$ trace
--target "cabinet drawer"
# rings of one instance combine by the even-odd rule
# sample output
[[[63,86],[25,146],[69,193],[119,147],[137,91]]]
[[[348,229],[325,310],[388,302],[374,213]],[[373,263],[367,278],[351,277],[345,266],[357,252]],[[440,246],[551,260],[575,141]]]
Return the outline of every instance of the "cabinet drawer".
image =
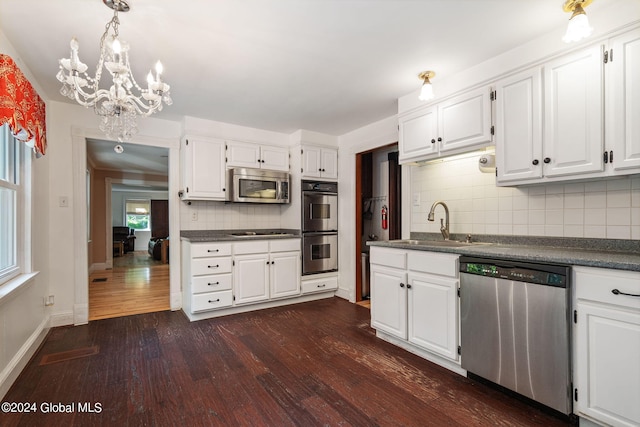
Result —
[[[337,289],[338,285],[337,277],[329,277],[329,278],[309,280],[304,280],[301,284],[302,293],[304,294],[318,292],[322,292]]]
[[[232,274],[220,274],[218,275],[198,276],[191,278],[191,290],[192,294],[202,293],[215,291],[230,290],[232,289]]]
[[[402,269],[406,269],[406,263],[407,253],[405,250],[397,249],[390,249],[378,247],[372,247],[370,253],[370,263],[380,265]]]
[[[191,275],[195,276],[202,275],[207,275],[225,273],[231,273],[232,269],[232,261],[231,257],[223,257],[219,258],[199,258],[191,260]]]
[[[221,256],[231,256],[231,243],[225,243],[205,242],[202,243],[191,243],[191,257],[194,258],[208,257]]]
[[[407,263],[409,270],[451,277],[458,277],[458,271],[459,267],[458,260],[459,256],[457,255],[419,251],[409,251]]]
[[[582,267],[573,267],[574,277],[574,286],[576,297],[580,300],[589,300],[621,306],[633,309],[640,310],[640,297],[615,294],[612,291],[617,289],[620,292],[635,295],[640,295],[640,272]]]
[[[250,254],[263,253],[267,253],[269,249],[269,240],[252,240],[250,241],[239,242],[233,244],[233,251],[234,255]]]
[[[282,252],[299,251],[301,248],[300,243],[300,239],[279,239],[277,240],[272,240],[269,242],[270,248],[269,248],[271,252]]]
[[[231,289],[226,291],[214,292],[192,295],[191,298],[191,311],[196,312],[221,308],[228,307],[232,305],[233,298]]]

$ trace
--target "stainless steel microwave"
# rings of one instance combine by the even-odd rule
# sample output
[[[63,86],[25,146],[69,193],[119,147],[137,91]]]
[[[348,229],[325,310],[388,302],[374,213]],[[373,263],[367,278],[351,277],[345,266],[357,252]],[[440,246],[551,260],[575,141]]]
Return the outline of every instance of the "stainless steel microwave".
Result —
[[[290,176],[288,172],[246,168],[232,168],[227,170],[227,182],[226,201],[231,202],[258,203],[274,203],[285,204],[290,202]]]

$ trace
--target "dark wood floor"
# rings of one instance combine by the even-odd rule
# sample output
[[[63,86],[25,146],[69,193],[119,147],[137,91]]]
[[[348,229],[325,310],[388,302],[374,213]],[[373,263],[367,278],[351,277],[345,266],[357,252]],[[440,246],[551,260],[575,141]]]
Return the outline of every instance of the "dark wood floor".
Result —
[[[351,425],[358,426],[550,426],[567,424],[506,395],[441,368],[376,338],[369,326],[369,309],[336,298],[191,323],[181,312],[161,312],[95,321],[84,326],[55,328],[3,400],[7,402],[33,402],[38,412],[27,414],[0,414],[0,426],[30,425],[65,426],[73,425],[138,426],[260,425],[277,426]],[[70,414],[41,412],[50,403],[75,404]],[[95,409],[100,405],[101,413],[80,413],[79,403],[88,403]]]

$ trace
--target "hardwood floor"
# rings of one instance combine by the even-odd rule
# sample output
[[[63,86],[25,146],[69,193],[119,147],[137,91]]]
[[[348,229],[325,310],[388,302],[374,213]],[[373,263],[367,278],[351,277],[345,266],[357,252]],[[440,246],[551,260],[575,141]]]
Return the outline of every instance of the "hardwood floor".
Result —
[[[34,402],[37,408],[36,413],[0,414],[0,426],[33,425],[62,426],[78,425],[158,426],[199,425],[306,426],[326,425],[383,426],[559,426],[566,423],[493,389],[450,372],[377,338],[369,326],[370,314],[368,309],[338,298],[323,300],[189,323],[183,313],[167,311],[95,321],[83,326],[55,328],[5,397],[4,402]],[[48,402],[75,405],[71,413],[42,413]],[[79,403],[100,404],[101,413],[80,412]],[[57,363],[41,364],[46,356]]]
[[[154,260],[144,251],[126,253],[123,257],[114,257],[114,269],[94,271],[89,278],[89,320],[96,320],[166,310],[170,310],[169,265]]]

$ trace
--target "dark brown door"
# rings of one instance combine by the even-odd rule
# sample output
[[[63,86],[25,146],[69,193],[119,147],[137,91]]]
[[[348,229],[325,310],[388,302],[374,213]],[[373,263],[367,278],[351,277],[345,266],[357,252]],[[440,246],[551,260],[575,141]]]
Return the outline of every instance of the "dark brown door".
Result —
[[[168,200],[151,200],[151,238],[165,238],[169,236],[169,221]]]

